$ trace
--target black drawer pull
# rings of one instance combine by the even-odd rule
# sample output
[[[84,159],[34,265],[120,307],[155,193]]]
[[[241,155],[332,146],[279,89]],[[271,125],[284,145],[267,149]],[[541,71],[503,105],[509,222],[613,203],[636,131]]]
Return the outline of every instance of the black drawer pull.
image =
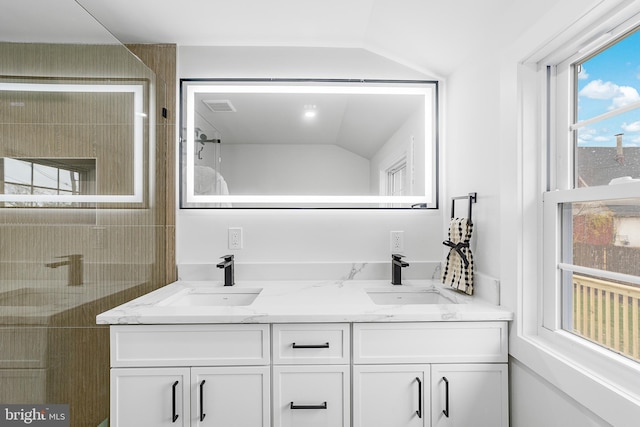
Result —
[[[295,405],[294,402],[290,402],[290,409],[294,410],[295,409],[327,409],[327,403],[326,401],[322,403],[324,404],[318,405]]]
[[[206,415],[204,412],[204,387],[206,380],[202,380],[199,387],[200,387],[200,415],[199,417],[201,422],[205,419]]]
[[[307,348],[305,349],[318,348],[329,348],[330,346],[329,342],[327,342],[323,344],[310,344],[306,345],[302,344],[298,344],[294,343],[292,343],[292,348],[298,348],[302,349]]]
[[[418,389],[418,410],[416,411],[416,415],[420,418],[422,418],[422,382],[420,378],[416,376],[415,380],[417,381]]]
[[[445,416],[445,417],[449,418],[450,414],[449,407],[449,382],[447,378],[446,377],[442,377],[442,379],[445,384],[445,408],[442,412]]]
[[[179,381],[175,381],[172,386],[172,423],[175,423],[179,417],[177,413],[176,412],[176,388],[179,383]]]

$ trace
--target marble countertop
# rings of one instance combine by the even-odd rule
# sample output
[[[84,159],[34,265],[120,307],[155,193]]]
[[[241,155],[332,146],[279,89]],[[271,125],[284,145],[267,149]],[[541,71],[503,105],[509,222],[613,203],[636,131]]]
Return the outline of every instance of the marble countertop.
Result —
[[[232,290],[237,291],[263,289],[250,305],[226,306],[172,305],[171,301],[179,294],[204,293],[212,289],[224,288],[219,281],[183,281],[173,283],[98,315],[97,324],[196,324],[219,323],[270,323],[357,322],[451,321],[508,321],[513,319],[513,313],[503,308],[444,287],[435,280],[410,280],[400,286],[394,286],[384,280],[247,281],[237,282]],[[447,303],[429,304],[378,305],[371,300],[365,291],[377,289],[389,292],[415,290],[429,290],[447,299]]]

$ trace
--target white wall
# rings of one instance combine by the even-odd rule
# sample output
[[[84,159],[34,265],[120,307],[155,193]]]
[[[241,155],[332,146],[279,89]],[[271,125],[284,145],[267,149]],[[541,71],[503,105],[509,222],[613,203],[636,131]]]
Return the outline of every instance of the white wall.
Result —
[[[442,219],[439,211],[339,210],[180,210],[177,214],[177,263],[212,263],[227,252],[227,227],[242,227],[244,234],[244,249],[235,252],[237,262],[360,262],[386,261],[390,259],[390,230],[405,230],[405,251],[408,261],[438,261],[442,260]],[[182,46],[178,49],[178,78],[232,77],[308,78],[428,79],[432,78],[361,49],[216,47]]]
[[[500,80],[495,67],[499,55],[495,52],[469,64],[450,77],[447,82],[446,143],[442,145],[444,161],[443,172],[447,186],[447,193],[451,196],[464,196],[471,192],[477,192],[477,202],[472,206],[474,227],[471,248],[473,252],[476,270],[493,277],[500,277],[500,243],[497,237],[501,235],[500,222],[500,181],[499,100],[498,96]],[[457,200],[455,204],[457,217],[467,216],[468,205],[465,200]],[[448,199],[445,214],[450,216],[451,203]]]
[[[511,426],[516,427],[603,427],[611,425],[596,416],[587,408],[579,404],[562,391],[545,380],[516,359],[511,359],[510,368],[510,382],[515,392],[511,392]]]
[[[220,170],[228,185],[230,194],[239,195],[256,195],[268,194],[291,195],[311,194],[318,195],[370,195],[369,174],[370,162],[364,158],[335,145],[307,144],[221,144],[222,160]]]

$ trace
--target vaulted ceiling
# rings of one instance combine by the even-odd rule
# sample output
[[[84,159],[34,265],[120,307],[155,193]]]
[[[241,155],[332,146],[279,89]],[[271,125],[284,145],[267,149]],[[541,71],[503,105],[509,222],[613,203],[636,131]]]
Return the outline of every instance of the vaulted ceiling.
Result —
[[[123,43],[175,43],[182,45],[352,47],[363,48],[437,76],[445,77],[469,61],[513,39],[557,4],[558,0],[263,0],[54,0],[0,0],[0,40],[23,38],[33,41],[39,37],[49,40],[78,38],[86,43],[104,36],[87,19],[83,19],[81,5]]]

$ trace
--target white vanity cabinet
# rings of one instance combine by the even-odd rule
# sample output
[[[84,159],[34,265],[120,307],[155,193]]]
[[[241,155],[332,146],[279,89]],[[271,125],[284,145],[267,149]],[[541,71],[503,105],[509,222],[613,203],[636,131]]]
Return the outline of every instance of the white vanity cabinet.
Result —
[[[464,322],[429,322],[148,325],[111,325],[111,427],[143,426],[200,427],[213,426],[286,427],[508,427],[507,338],[507,321]]]
[[[339,324],[276,324],[272,326],[273,340],[273,427],[350,427],[350,325],[346,323]]]
[[[353,325],[353,427],[367,427],[373,425],[400,427],[411,426],[452,427],[457,426],[492,427],[508,427],[507,328],[506,322],[439,322],[417,323],[358,323]]]
[[[110,426],[115,427],[165,426],[178,427],[224,425],[266,427],[270,426],[270,340],[269,325],[115,325],[111,327],[111,405]]]

